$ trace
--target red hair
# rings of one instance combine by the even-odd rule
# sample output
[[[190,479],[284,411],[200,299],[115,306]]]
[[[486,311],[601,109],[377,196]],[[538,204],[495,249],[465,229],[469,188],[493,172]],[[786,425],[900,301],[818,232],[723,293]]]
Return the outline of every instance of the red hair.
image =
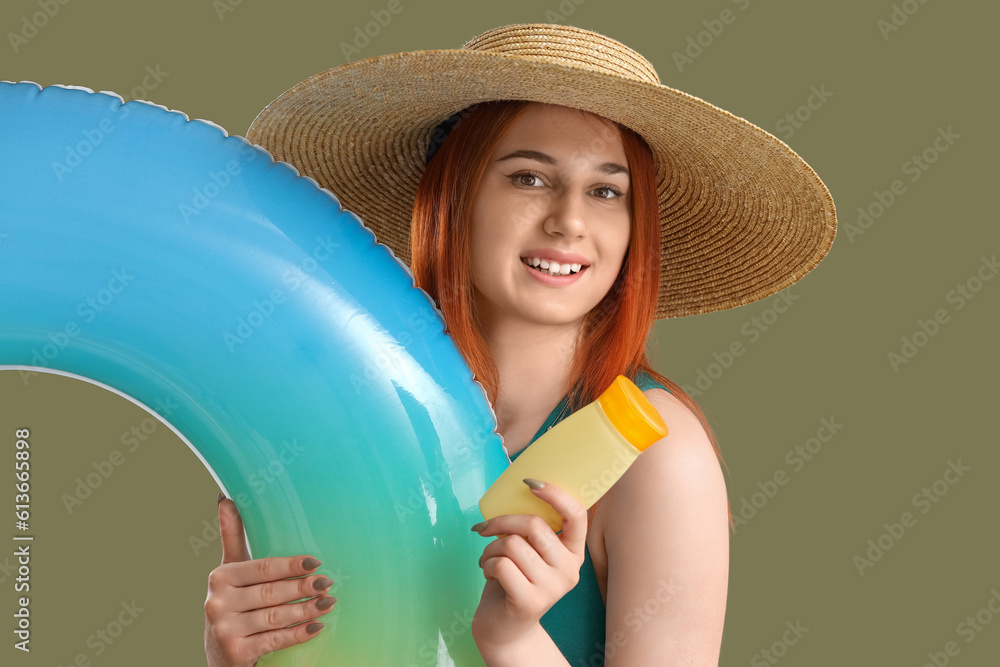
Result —
[[[529,102],[501,101],[480,104],[463,114],[427,166],[417,190],[411,227],[412,269],[415,285],[425,290],[440,308],[451,336],[492,402],[498,396],[499,376],[478,319],[470,272],[470,224],[475,196],[489,160],[503,135]],[[570,386],[564,387],[574,410],[593,401],[620,375],[632,378],[641,370],[665,386],[699,418],[719,460],[726,465],[712,430],[696,402],[679,386],[655,370],[647,359],[646,340],[655,320],[661,264],[659,208],[655,166],[650,148],[641,137],[627,128],[617,125],[631,174],[630,201],[632,216],[630,241],[619,275],[602,301],[586,316],[572,364]],[[729,522],[734,527],[730,507]]]

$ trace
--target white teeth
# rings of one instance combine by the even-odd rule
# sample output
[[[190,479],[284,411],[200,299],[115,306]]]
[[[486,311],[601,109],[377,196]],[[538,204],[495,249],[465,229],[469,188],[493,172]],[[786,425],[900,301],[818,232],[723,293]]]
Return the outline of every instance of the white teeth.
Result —
[[[540,268],[546,273],[550,275],[567,275],[579,272],[583,268],[583,264],[560,264],[557,262],[549,262],[548,260],[534,257],[523,260],[529,265],[536,268]]]

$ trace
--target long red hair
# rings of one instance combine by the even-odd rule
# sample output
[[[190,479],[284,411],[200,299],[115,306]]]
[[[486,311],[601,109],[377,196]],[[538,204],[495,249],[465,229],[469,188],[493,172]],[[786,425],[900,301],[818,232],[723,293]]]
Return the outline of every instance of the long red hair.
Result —
[[[481,329],[470,274],[470,224],[475,196],[488,162],[504,133],[528,104],[524,101],[483,102],[462,115],[425,169],[416,194],[411,230],[412,270],[416,286],[428,292],[440,309],[447,324],[447,329],[492,402],[498,395],[499,375]],[[594,401],[620,374],[632,378],[642,370],[665,386],[697,416],[709,437],[718,459],[726,466],[713,431],[696,402],[682,388],[655,370],[647,358],[646,342],[655,319],[661,263],[659,211],[655,167],[651,151],[639,134],[618,125],[631,176],[632,225],[629,245],[620,272],[605,298],[587,315],[573,360],[569,386],[565,387],[573,410]],[[735,528],[730,507],[730,525]]]

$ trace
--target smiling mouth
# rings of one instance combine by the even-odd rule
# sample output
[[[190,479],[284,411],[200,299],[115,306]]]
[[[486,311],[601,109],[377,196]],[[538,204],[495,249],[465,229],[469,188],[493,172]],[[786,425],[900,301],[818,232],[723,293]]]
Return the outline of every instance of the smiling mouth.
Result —
[[[589,266],[578,264],[561,264],[538,258],[521,258],[522,263],[542,273],[552,276],[559,276],[574,275],[585,270]]]

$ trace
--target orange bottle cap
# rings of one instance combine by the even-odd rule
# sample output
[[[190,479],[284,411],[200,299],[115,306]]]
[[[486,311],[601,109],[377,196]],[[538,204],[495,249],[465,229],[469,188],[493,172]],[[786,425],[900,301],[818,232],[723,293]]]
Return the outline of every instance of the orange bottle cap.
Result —
[[[623,437],[639,451],[643,451],[655,442],[667,435],[667,427],[659,413],[635,384],[624,376],[619,375],[609,387],[599,396],[598,401],[608,418]]]

